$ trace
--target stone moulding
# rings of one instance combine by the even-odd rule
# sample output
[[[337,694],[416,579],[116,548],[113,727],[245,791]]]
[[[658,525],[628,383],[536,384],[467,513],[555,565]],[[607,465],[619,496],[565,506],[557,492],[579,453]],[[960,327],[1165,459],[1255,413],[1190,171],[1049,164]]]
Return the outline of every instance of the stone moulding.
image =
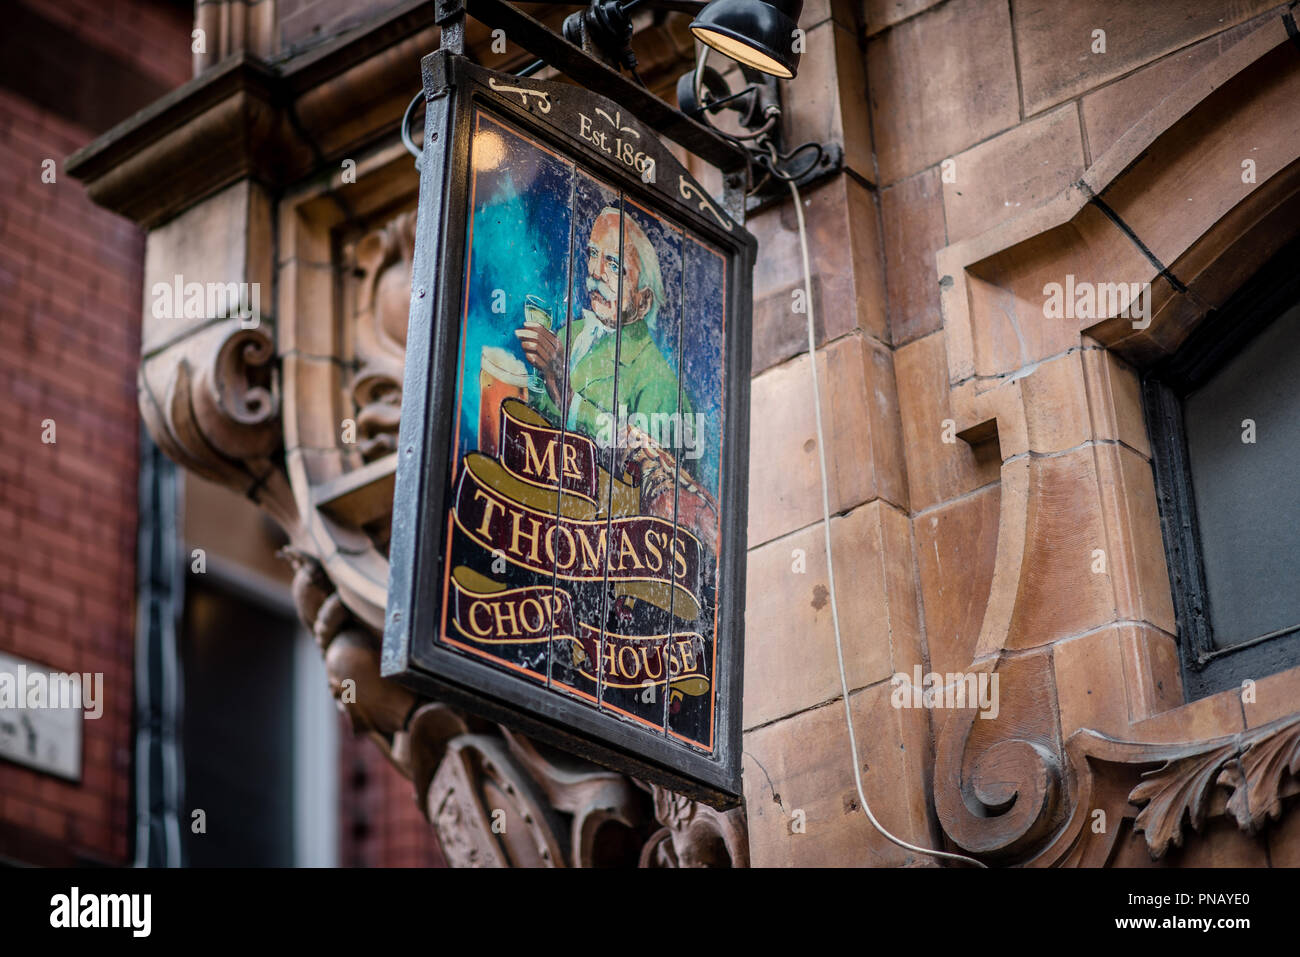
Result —
[[[1295,791],[1300,713],[1271,713],[1272,723],[1246,729],[1234,693],[1226,692],[1219,722],[1184,722],[1196,737],[1175,741],[1178,712],[1151,689],[1180,681],[1176,671],[1153,672],[1155,656],[1135,651],[1141,641],[1116,641],[1117,657],[1105,658],[1102,638],[1127,628],[1152,647],[1173,647],[1176,632],[1158,525],[1153,540],[1154,483],[1139,439],[1117,427],[1129,398],[1098,367],[1116,368],[1108,354],[1139,368],[1177,349],[1193,327],[1300,230],[1300,64],[1281,16],[1274,12],[1141,119],[1073,184],[1039,208],[937,253],[952,411],[961,437],[972,444],[996,441],[1002,464],[998,539],[990,592],[969,670],[1002,674],[1003,718],[976,722],[973,713],[952,715],[936,733],[935,806],[943,832],[959,847],[998,863],[1049,866],[1108,863],[1116,852],[1117,826],[1099,834],[1084,826],[1096,808],[1108,808],[1113,821],[1129,820],[1153,857],[1162,857],[1210,818],[1226,815],[1251,835],[1285,812],[1281,800]],[[1149,325],[1109,314],[1072,322],[1044,319],[1044,284],[1071,275],[1096,281],[1150,283],[1152,299]],[[1107,543],[1111,569],[1096,582],[1067,569],[1069,547],[1085,555],[1098,539]],[[1241,183],[1240,142],[1258,146],[1258,183]],[[1081,706],[1070,693],[1077,687],[1099,692]],[[1092,654],[1059,653],[1067,638]]]

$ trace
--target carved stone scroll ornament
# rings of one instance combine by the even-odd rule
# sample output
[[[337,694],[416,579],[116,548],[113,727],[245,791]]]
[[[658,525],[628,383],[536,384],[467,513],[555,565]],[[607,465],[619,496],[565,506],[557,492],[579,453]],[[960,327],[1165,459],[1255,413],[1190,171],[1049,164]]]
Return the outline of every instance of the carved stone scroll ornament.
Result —
[[[949,837],[965,851],[988,858],[992,862],[1009,862],[1028,857],[1049,836],[1061,817],[1063,771],[1049,732],[1038,731],[1031,724],[983,722],[972,708],[952,714],[939,735],[935,775],[955,784],[934,789],[938,817]],[[1004,701],[1018,694],[1032,700],[1035,692],[1025,687],[1009,693],[1003,685]],[[995,664],[974,665],[969,669],[974,673],[997,671]]]
[[[142,365],[138,377],[139,403],[142,417],[153,439],[173,461],[207,479],[239,490],[271,514],[287,531],[298,528],[297,508],[277,454],[283,443],[280,428],[280,390],[274,343],[264,327],[245,328],[232,319],[181,341],[165,354]]]
[[[282,403],[280,357],[266,328],[244,329],[235,321],[203,327],[145,358],[140,371],[140,403],[146,425],[163,450],[182,466],[245,494],[281,523],[290,541],[281,553],[295,568],[292,590],[297,610],[321,647],[331,691],[357,734],[366,734],[413,787],[413,797],[424,812],[452,866],[722,866],[748,863],[742,812],[718,813],[664,794],[584,760],[547,749],[498,726],[419,695],[381,676],[379,657],[388,528],[391,523],[391,464],[399,418],[415,214],[407,211],[360,239],[351,250],[354,305],[344,309],[337,367],[356,370],[343,384],[356,425],[356,449],[310,450],[330,466],[293,467],[291,455],[304,456],[302,435],[338,434],[333,396],[312,393],[323,380],[306,374],[284,379],[298,391]],[[326,317],[290,314],[278,317],[280,325],[324,322]]]
[[[748,866],[748,843],[743,810],[723,813],[656,786],[654,790],[655,816],[664,826],[653,835],[643,848],[640,860],[641,867],[715,867]]]

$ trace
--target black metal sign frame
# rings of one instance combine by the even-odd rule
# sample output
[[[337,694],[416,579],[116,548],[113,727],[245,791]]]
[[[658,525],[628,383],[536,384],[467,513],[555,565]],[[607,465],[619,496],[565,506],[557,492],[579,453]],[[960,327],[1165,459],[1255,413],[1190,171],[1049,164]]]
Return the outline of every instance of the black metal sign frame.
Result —
[[[697,183],[647,127],[611,101],[581,87],[502,74],[477,67],[461,56],[443,49],[423,59],[422,70],[427,104],[390,557],[390,572],[382,672],[411,687],[556,746],[718,807],[735,805],[741,796],[740,778],[752,283],[756,241]],[[472,121],[476,110],[489,112],[619,188],[631,201],[674,220],[721,252],[725,261],[725,375],[722,388],[721,547],[717,566],[714,682],[716,686],[712,752],[708,754],[498,668],[450,649],[437,640],[445,602],[442,562],[451,536],[446,517],[453,476],[448,476],[467,270],[465,241],[469,204]],[[636,162],[593,146],[587,119],[599,110],[640,131]]]

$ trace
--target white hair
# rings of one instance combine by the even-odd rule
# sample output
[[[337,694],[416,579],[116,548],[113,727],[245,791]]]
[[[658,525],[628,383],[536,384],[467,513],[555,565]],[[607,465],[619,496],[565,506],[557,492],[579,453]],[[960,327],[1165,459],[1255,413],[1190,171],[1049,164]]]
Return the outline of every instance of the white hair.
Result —
[[[623,225],[622,235],[625,256],[629,244],[638,258],[638,287],[635,293],[648,288],[651,293],[651,303],[644,320],[650,330],[655,331],[658,312],[666,297],[657,252],[641,226],[629,215],[616,208],[607,206],[597,215],[596,221],[607,214],[621,216]]]

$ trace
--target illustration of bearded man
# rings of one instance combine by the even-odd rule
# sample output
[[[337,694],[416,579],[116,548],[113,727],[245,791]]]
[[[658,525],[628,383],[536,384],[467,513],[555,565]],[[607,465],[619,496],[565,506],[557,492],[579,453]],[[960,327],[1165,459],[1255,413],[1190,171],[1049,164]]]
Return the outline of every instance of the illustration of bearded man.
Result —
[[[640,477],[643,512],[672,519],[672,488],[678,472],[674,458],[645,435],[613,434],[617,423],[635,414],[672,416],[677,423],[689,421],[691,404],[651,333],[665,297],[658,256],[645,231],[631,218],[608,206],[594,220],[586,248],[588,306],[558,335],[543,327],[531,325],[515,330],[526,357],[544,379],[545,390],[533,398],[533,406],[552,422],[597,441],[631,451],[623,465]],[[707,491],[695,484],[682,468],[680,474],[685,501],[678,517],[712,546],[716,546],[716,505]],[[623,309],[616,307],[621,287]],[[620,220],[622,224],[622,252],[620,258]]]
[[[654,341],[652,331],[665,295],[657,254],[643,229],[629,216],[621,218],[619,210],[607,207],[595,218],[586,249],[588,307],[557,336],[543,327],[529,326],[516,330],[526,357],[542,376],[546,389],[533,404],[553,422],[597,440],[610,435],[610,422],[615,422],[615,368],[617,359],[617,399],[628,415],[689,413],[689,400],[682,395],[682,408],[678,410],[678,378]],[[621,271],[623,308],[617,308]],[[620,260],[620,218],[623,224],[623,254]],[[565,373],[566,339],[569,344],[567,383]],[[621,351],[617,351],[617,331],[622,328]]]

